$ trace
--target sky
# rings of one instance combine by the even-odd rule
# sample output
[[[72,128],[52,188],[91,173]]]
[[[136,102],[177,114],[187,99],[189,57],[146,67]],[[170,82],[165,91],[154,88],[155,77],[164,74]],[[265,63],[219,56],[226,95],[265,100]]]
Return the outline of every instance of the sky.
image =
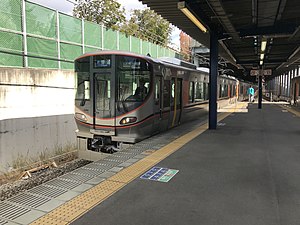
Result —
[[[47,7],[54,9],[67,14],[72,15],[73,3],[70,3],[74,0],[30,0],[28,1],[34,2]],[[130,11],[134,9],[142,9],[146,8],[146,5],[144,5],[140,2],[137,0],[117,0],[125,9],[128,19],[130,16]],[[172,43],[174,43],[179,49],[179,36],[180,30],[176,27],[174,27],[174,30],[172,34],[172,39],[171,37]]]

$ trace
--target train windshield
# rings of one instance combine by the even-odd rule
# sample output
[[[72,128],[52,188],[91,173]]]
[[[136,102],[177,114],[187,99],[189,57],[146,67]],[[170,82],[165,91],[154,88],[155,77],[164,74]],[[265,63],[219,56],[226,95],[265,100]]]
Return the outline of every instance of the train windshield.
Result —
[[[150,86],[150,82],[151,66],[146,60],[139,58],[127,56],[117,56],[116,59],[117,66],[116,70],[117,74],[117,86],[118,90],[117,95],[117,101],[126,102],[143,102],[146,98],[149,93]]]

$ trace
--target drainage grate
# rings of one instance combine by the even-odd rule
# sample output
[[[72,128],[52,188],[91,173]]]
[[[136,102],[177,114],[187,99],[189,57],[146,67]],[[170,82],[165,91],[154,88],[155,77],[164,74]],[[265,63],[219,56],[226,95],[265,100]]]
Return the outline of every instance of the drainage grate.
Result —
[[[0,202],[0,214],[2,218],[7,219],[13,220],[18,217],[23,215],[28,212],[30,212],[30,209],[24,208],[14,205],[4,202]]]
[[[121,157],[127,157],[132,158],[138,154],[140,153],[136,152],[117,152],[119,153],[115,153],[114,156]]]
[[[103,173],[104,171],[91,170],[82,168],[78,169],[74,171],[71,172],[72,174],[76,174],[84,177],[88,179],[86,180],[88,180]]]
[[[117,163],[109,162],[111,164],[106,164],[106,162],[102,162],[102,160],[100,161],[94,162],[89,164],[85,166],[84,167],[84,168],[89,169],[93,169],[105,171],[110,169],[119,164],[120,163],[115,162]]]
[[[35,194],[37,194],[43,196],[54,198],[59,196],[64,193],[68,191],[66,190],[60,189],[53,187],[49,186],[45,186],[41,185],[37,187],[29,190],[28,192]]]
[[[49,201],[50,201],[50,199],[41,197],[42,196],[36,196],[26,192],[24,193],[22,193],[14,197],[7,200],[9,202],[15,203],[26,206],[34,208],[36,208],[45,203]]]
[[[72,189],[80,185],[82,183],[78,183],[62,180],[58,178],[53,180],[52,180],[44,184],[44,186],[53,186],[57,188],[60,188],[68,190]]]
[[[1,220],[0,218],[0,225],[4,225],[7,224],[7,221]]]
[[[117,157],[109,156],[110,157],[106,157],[102,162],[109,162],[107,163],[115,162],[116,164],[117,165],[121,163],[122,163],[128,159],[129,158],[123,159]]]
[[[90,177],[81,176],[76,174],[71,174],[74,172],[72,172],[68,174],[63,175],[58,178],[64,180],[77,183],[78,182],[83,183],[90,179]]]

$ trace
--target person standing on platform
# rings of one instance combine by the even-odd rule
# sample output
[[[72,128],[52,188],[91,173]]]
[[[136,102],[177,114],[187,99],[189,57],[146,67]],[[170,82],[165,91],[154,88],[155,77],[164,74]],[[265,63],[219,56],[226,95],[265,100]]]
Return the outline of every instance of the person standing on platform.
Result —
[[[250,84],[250,88],[249,86],[248,90],[249,102],[253,102],[254,100],[254,89]]]

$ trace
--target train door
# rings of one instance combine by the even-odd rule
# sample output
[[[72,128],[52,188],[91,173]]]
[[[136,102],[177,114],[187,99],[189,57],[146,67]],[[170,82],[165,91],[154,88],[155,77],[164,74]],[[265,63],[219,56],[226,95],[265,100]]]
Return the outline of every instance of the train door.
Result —
[[[110,90],[114,90],[112,85],[111,74],[110,72],[94,72],[93,75],[93,92],[92,90],[93,96],[93,125],[94,133],[99,134],[104,134],[115,135],[115,113],[113,92]]]
[[[173,127],[179,124],[180,122],[181,113],[182,109],[182,79],[174,78],[172,78],[171,81],[171,87],[170,85],[171,91],[171,95],[170,104],[171,110],[170,108],[169,122],[169,126],[167,127]]]
[[[163,96],[162,89],[162,77],[160,76],[156,76],[154,82],[154,114],[155,118],[153,124],[153,133],[157,133],[160,132],[161,128],[162,112],[162,100],[161,96]]]

